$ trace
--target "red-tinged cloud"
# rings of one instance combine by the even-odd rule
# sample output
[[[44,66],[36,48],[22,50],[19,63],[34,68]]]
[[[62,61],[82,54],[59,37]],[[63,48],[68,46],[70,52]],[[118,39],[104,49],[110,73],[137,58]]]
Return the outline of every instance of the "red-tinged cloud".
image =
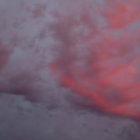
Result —
[[[108,22],[108,27],[111,28],[115,28],[117,29],[124,28],[128,25],[129,25],[139,18],[140,16],[140,12],[139,7],[140,9],[139,3],[140,5],[139,1],[123,1],[117,0],[115,1],[107,0],[106,4],[107,6],[105,9],[103,6],[103,10],[102,13],[104,17],[105,17]]]
[[[50,66],[53,73],[58,79],[62,85],[70,88],[76,92],[83,95],[88,97],[99,107],[104,111],[121,115],[131,116],[139,118],[140,112],[139,108],[140,96],[139,92],[140,92],[139,66],[140,62],[139,51],[139,30],[130,30],[129,26],[130,26],[138,20],[139,20],[140,12],[138,4],[138,1],[128,1],[130,2],[116,0],[112,1],[107,0],[104,6],[99,7],[100,11],[99,12],[101,17],[93,16],[89,8],[83,9],[78,20],[74,15],[66,16],[57,16],[58,20],[52,27],[54,30],[54,36],[61,42],[58,58]],[[75,33],[75,28],[79,29],[81,25],[83,27],[79,33]],[[99,22],[99,18],[103,19],[102,23]],[[101,26],[103,23],[105,26]],[[111,29],[117,29],[114,31]],[[103,28],[106,26],[107,28]]]

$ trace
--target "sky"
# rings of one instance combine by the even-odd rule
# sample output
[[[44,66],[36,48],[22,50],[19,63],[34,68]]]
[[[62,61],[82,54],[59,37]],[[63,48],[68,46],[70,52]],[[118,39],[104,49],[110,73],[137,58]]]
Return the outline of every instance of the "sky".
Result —
[[[48,0],[0,0],[0,76],[1,110],[0,121],[3,125],[0,129],[0,134],[4,140],[8,140],[10,136],[14,139],[24,138],[33,139],[35,137],[40,139],[57,140],[62,139],[63,135],[67,139],[80,139],[88,137],[89,140],[94,139],[101,140],[105,137],[107,139],[118,140],[132,138],[137,140],[139,128],[139,123],[133,120],[139,120],[139,102],[140,98],[139,94],[140,90],[139,85],[139,65],[140,61],[139,57],[140,29],[139,24],[140,10],[140,0],[133,1],[129,0],[122,1],[118,0],[110,1],[112,0]],[[39,115],[38,127],[33,125],[37,120],[37,115]],[[15,124],[14,128],[11,132],[9,125]],[[63,118],[67,126],[65,131],[65,124],[61,125]],[[28,126],[30,132],[23,133]],[[132,136],[129,136],[130,131],[132,131]],[[32,133],[38,131],[35,136]],[[73,127],[75,131],[70,132]],[[103,131],[109,127],[109,130]],[[114,124],[113,128],[110,123]],[[135,126],[131,128],[131,124]],[[62,127],[62,131],[58,130]],[[16,131],[20,128],[19,132]]]

